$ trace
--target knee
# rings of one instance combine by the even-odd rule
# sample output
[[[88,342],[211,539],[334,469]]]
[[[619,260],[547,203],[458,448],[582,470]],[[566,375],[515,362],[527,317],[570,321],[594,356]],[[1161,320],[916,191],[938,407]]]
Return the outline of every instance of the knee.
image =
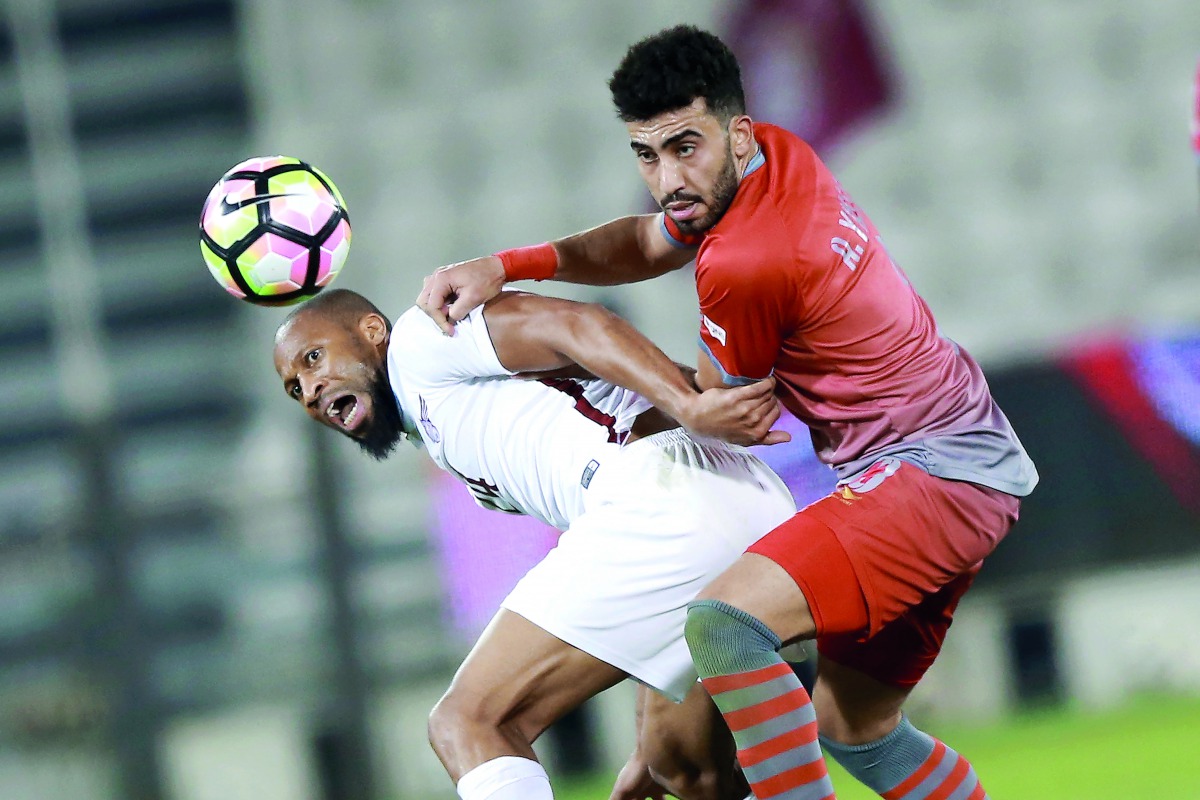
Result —
[[[462,695],[451,689],[444,694],[430,712],[427,723],[428,740],[433,749],[443,761],[453,757],[464,743],[468,742],[480,729],[498,729],[503,722],[485,704]]]
[[[460,692],[451,687],[433,707],[427,720],[427,733],[430,744],[444,763],[453,758],[461,751],[484,739],[498,737],[515,746],[530,745],[550,723],[542,709],[536,705],[525,706],[518,702],[499,702],[494,695],[480,695],[473,692]]]
[[[720,601],[705,599],[700,599],[689,603],[684,628],[684,637],[693,655],[699,650],[706,648],[716,641],[730,640],[737,637],[739,628],[745,627],[735,615],[740,613],[734,608]]]
[[[430,712],[427,722],[427,734],[429,743],[436,753],[445,761],[446,756],[451,753],[455,745],[455,733],[462,729],[462,724],[465,718],[463,710],[451,693],[447,692],[439,700]]]
[[[684,628],[684,638],[690,650],[694,653],[703,642],[707,634],[707,626],[705,618],[708,612],[704,602],[694,601],[688,604]]]
[[[686,641],[697,669],[702,677],[746,670],[747,659],[756,663],[763,655],[776,652],[781,644],[779,638],[763,623],[745,612],[719,601],[697,600],[689,604],[684,631]]]

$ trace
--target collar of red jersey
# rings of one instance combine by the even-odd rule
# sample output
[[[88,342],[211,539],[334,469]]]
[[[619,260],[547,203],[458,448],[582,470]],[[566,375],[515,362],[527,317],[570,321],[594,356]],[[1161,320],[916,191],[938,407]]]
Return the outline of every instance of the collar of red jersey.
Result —
[[[744,169],[741,177],[744,179],[764,165],[766,161],[765,154],[761,146],[759,144],[757,151],[752,157]]]

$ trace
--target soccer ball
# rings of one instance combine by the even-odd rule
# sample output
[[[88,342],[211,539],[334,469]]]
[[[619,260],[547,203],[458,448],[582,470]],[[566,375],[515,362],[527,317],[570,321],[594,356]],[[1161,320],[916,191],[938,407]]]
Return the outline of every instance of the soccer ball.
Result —
[[[230,169],[211,190],[203,206],[200,221],[200,245],[203,258],[215,280],[232,295],[259,305],[289,305],[313,296],[334,279],[346,260],[351,239],[349,219],[341,193],[324,173],[299,159],[282,156],[249,158]]]

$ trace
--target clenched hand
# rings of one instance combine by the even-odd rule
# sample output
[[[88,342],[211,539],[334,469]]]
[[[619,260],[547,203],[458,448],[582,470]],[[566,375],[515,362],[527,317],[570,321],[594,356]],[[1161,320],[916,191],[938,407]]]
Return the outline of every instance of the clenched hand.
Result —
[[[782,414],[779,402],[774,396],[775,378],[771,376],[755,383],[732,388],[713,388],[696,395],[691,403],[678,414],[679,421],[689,430],[696,434],[719,439],[741,445],[770,445],[788,442],[792,438],[786,431],[770,429]]]
[[[501,291],[506,279],[502,262],[496,256],[488,256],[441,267],[424,279],[423,288],[415,303],[435,321],[446,335],[453,335],[455,324],[468,315],[470,311],[495,296]]]

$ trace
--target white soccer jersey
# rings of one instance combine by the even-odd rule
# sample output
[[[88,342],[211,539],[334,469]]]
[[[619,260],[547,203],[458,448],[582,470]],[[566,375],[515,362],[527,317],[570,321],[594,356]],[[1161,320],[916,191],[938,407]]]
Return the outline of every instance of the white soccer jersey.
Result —
[[[480,307],[456,325],[455,336],[447,337],[420,309],[410,308],[393,326],[387,356],[390,384],[404,414],[418,430],[434,462],[466,483],[479,504],[489,509],[528,514],[564,531],[583,510],[584,491],[593,477],[621,447],[636,417],[651,405],[638,394],[600,380],[515,380],[497,357]]]

